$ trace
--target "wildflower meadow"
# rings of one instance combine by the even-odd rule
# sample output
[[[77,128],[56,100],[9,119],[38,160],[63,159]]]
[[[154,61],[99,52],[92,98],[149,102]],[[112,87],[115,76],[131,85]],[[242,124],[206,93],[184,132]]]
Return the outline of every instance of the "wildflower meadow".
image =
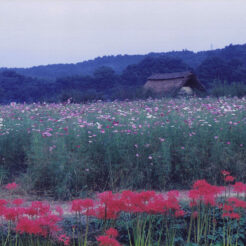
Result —
[[[9,198],[0,200],[1,245],[7,246],[44,245],[66,245],[79,246],[94,245],[107,246],[128,245],[132,246],[177,245],[193,246],[198,245],[246,245],[245,235],[246,221],[245,215],[246,171],[245,167],[246,153],[246,98],[197,98],[154,99],[131,101],[97,102],[85,104],[74,104],[69,102],[61,104],[48,104],[44,103],[22,104],[12,103],[8,105],[0,106],[0,186],[9,193]],[[43,201],[45,197],[67,201],[69,209],[64,212],[64,207],[54,207],[48,202]],[[27,201],[15,195],[24,193],[42,196],[42,201]],[[185,195],[178,190],[186,190]]]
[[[0,107],[0,182],[4,183],[21,180],[23,187],[27,184],[25,188],[42,193],[46,193],[60,199],[66,199],[96,191],[128,189],[147,189],[164,190],[176,188],[182,189],[189,188],[191,183],[198,179],[205,179],[214,184],[220,184],[219,170],[225,169],[229,170],[241,180],[245,182],[246,174],[245,166],[246,152],[246,98],[228,98],[196,98],[184,99],[165,99],[112,102],[100,102],[85,104],[12,104]]]

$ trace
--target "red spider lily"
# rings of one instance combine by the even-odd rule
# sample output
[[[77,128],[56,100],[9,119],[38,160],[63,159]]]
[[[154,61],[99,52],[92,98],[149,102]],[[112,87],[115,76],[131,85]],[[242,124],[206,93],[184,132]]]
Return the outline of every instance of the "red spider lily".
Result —
[[[138,212],[142,213],[144,212],[148,212],[148,205],[153,198],[155,194],[156,193],[154,193],[150,191],[142,191],[144,192],[135,193],[134,192],[132,197],[131,195],[132,210],[129,212],[134,212],[138,213]]]
[[[232,212],[234,209],[231,205],[225,204],[223,206],[222,204],[223,211],[230,212]]]
[[[94,216],[98,218],[99,219],[117,219],[118,215],[120,211],[116,208],[115,209],[112,205],[107,207],[107,206],[104,205],[106,204],[102,204],[98,203],[96,206],[96,208],[94,210]]]
[[[139,193],[138,194],[138,195],[141,201],[143,202],[147,202],[153,198],[156,194],[156,192],[154,191],[143,191]]]
[[[60,217],[63,216],[64,211],[63,210],[61,206],[57,206],[56,205],[55,210],[59,215]]]
[[[80,203],[81,199],[77,199],[72,201],[71,211],[74,212],[78,212],[78,213],[82,212],[82,208],[83,209]]]
[[[178,190],[172,190],[167,193],[168,198],[178,198],[180,194]]]
[[[4,200],[5,199],[0,199],[0,207],[4,206],[8,204],[8,201]]]
[[[217,206],[216,205],[216,198],[214,194],[210,194],[212,195],[206,195],[203,197],[203,201],[205,205]]]
[[[56,233],[56,232],[60,231],[60,229],[56,224],[60,219],[48,216],[44,217],[42,217],[35,220],[30,219],[27,217],[23,217],[18,220],[16,227],[16,231],[22,234],[23,233],[33,234],[38,235],[46,236],[52,233]]]
[[[7,220],[11,221],[15,221],[17,220],[19,216],[19,212],[17,208],[4,208],[3,213],[4,218]]]
[[[229,198],[226,200],[226,202],[235,208],[246,208],[246,202],[237,198],[233,197]]]
[[[199,180],[195,182],[193,186],[193,189],[189,191],[189,197],[193,200],[193,204],[191,205],[195,205],[200,201],[204,202],[205,205],[209,205],[214,206],[216,205],[216,199],[217,195],[221,194],[225,189],[224,187],[210,185],[206,180]]]
[[[175,215],[176,218],[181,217],[183,217],[185,215],[185,211],[183,210],[176,210],[174,215]]]
[[[25,214],[31,216],[39,216],[46,215],[50,213],[51,213],[50,205],[49,204],[38,201],[33,201],[35,202],[32,202],[31,206],[26,208],[25,209]]]
[[[59,216],[53,215],[49,214],[51,215],[44,216],[37,219],[35,221],[42,229],[41,235],[45,237],[50,234],[58,232],[61,230],[58,226],[57,223],[62,220],[61,219]]]
[[[142,211],[139,207],[138,205],[139,203],[137,196],[137,193],[129,190],[126,190],[122,192],[121,196],[121,200],[124,205],[122,209],[122,211],[129,212],[140,212],[140,210]]]
[[[236,219],[239,220],[241,216],[240,215],[240,214],[232,212],[230,213],[223,213],[222,216],[223,218],[227,217],[232,219]]]
[[[166,211],[165,207],[166,201],[163,196],[153,191],[145,191],[137,193],[137,192],[128,191],[124,191],[121,196],[121,200],[124,204],[122,208],[121,207],[122,211],[124,211],[134,213],[151,213],[149,214],[163,213]]]
[[[72,201],[71,211],[74,212],[85,214],[85,215],[90,216],[94,215],[94,204],[95,202],[91,199],[77,199]]]
[[[17,206],[19,206],[23,204],[24,202],[24,200],[22,199],[16,199],[12,201],[12,205],[13,204]]]
[[[226,188],[222,187],[211,185],[205,180],[197,180],[193,185],[193,189],[197,190],[201,195],[214,194],[219,194],[225,190],[225,189]]]
[[[109,228],[105,233],[106,235],[113,238],[117,238],[118,235],[118,231],[114,228]]]
[[[63,234],[58,237],[58,241],[63,242],[64,245],[67,246],[70,244],[70,239],[67,235]]]
[[[107,191],[97,195],[98,199],[98,200],[95,204],[95,210],[94,208],[95,215],[97,218],[104,219],[116,219],[123,208],[124,210],[124,203],[122,202],[121,195],[119,194],[113,194],[112,191]]]
[[[235,177],[231,176],[226,176],[225,179],[226,182],[233,182],[235,179]]]
[[[39,215],[45,215],[49,213],[50,212],[51,212],[50,204],[49,204],[45,202],[38,201],[34,201],[33,203],[32,201],[31,207],[36,210],[38,216]]]
[[[246,192],[246,184],[245,184],[241,182],[237,182],[232,186],[233,188],[233,189],[235,192],[244,193]]]
[[[107,191],[97,194],[97,198],[99,199],[101,203],[105,204],[106,206],[110,204],[115,197],[113,193],[111,192],[113,191]]]
[[[106,235],[107,236],[99,236],[97,237],[97,241],[98,241],[100,246],[120,246],[120,244],[117,240]]]
[[[167,198],[164,198],[164,196],[153,191],[144,191],[139,193],[130,191],[126,191],[122,192],[121,201],[125,202],[122,211],[136,213],[162,214],[165,213],[169,211],[175,211],[180,209],[179,202],[177,198],[180,192],[176,191],[171,191],[167,193]]]
[[[167,202],[166,198],[165,200],[162,194],[156,194],[148,203],[146,206],[145,211],[146,213],[151,214],[163,214],[167,212],[167,206],[168,208]]]
[[[225,170],[222,170],[221,173],[224,177],[225,176],[231,175],[229,174],[231,173]]]
[[[168,200],[167,198],[165,208],[168,210],[179,210],[180,208],[179,202],[177,198],[179,197],[179,192],[175,190],[171,191],[170,190],[167,194]]]
[[[28,215],[32,217],[37,216],[39,213],[37,209],[31,206],[26,208],[25,209],[25,214]]]
[[[41,235],[42,233],[42,229],[36,221],[32,220],[27,217],[22,217],[18,222],[16,226],[16,231],[22,234],[24,233],[37,235]]]
[[[12,183],[10,183],[5,186],[6,189],[10,191],[13,190],[17,189],[19,185],[14,182]]]

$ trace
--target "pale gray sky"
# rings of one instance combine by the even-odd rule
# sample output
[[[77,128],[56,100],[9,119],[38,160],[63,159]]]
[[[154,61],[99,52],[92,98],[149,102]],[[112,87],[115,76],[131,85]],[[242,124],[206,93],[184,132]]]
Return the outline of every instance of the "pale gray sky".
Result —
[[[162,52],[186,49],[197,51],[210,49],[211,44],[216,48],[221,48],[231,43],[236,44],[246,43],[246,0],[0,0],[0,67],[25,67],[42,64],[63,63],[73,63],[105,55],[128,54],[144,54],[150,52]]]

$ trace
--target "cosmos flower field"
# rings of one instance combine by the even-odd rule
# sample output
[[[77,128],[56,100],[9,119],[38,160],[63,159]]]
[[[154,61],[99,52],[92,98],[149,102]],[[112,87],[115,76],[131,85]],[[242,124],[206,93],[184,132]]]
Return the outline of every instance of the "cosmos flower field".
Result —
[[[65,199],[96,191],[128,189],[144,189],[167,190],[175,188],[182,189],[189,188],[192,182],[203,178],[214,184],[220,184],[220,170],[225,169],[230,171],[240,180],[245,181],[246,175],[245,163],[246,157],[246,99],[230,98],[193,98],[187,99],[169,99],[114,102],[101,102],[86,104],[18,104],[14,103],[0,107],[0,182],[3,183],[21,180],[22,184],[28,183],[28,189],[48,194],[56,198]]]
[[[21,199],[0,200],[1,234],[1,245],[44,245],[94,245],[108,246],[113,245],[132,245],[137,246],[156,245],[243,245],[246,225],[245,214],[246,171],[245,167],[246,153],[246,98],[184,98],[180,99],[155,99],[132,101],[99,102],[87,104],[15,104],[0,106],[0,184],[5,186],[11,194],[16,189],[14,181],[24,190],[44,197],[48,195],[56,199],[71,200],[70,216],[64,216],[61,208],[51,209],[48,203],[34,201],[28,204]],[[180,199],[178,190],[188,190],[187,199]],[[231,191],[235,196],[230,196]]]

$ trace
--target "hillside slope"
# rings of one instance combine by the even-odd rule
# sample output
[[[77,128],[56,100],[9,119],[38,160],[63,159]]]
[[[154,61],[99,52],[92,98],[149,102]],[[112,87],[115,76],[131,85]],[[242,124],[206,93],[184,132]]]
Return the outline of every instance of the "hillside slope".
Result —
[[[27,68],[15,68],[14,70],[20,74],[27,76],[41,78],[49,79],[53,79],[61,77],[65,77],[77,75],[92,75],[93,73],[98,67],[105,66],[111,67],[119,75],[128,65],[137,64],[145,58],[149,56],[153,57],[164,56],[171,58],[181,59],[185,63],[190,67],[196,69],[205,59],[209,57],[218,56],[226,61],[233,58],[238,59],[246,65],[246,44],[242,45],[229,45],[222,49],[219,49],[207,51],[194,52],[186,50],[180,51],[176,51],[156,53],[150,53],[146,55],[126,55],[108,56],[98,57],[92,60],[85,61],[74,64],[55,64],[38,66]],[[0,67],[0,71],[4,69]]]

